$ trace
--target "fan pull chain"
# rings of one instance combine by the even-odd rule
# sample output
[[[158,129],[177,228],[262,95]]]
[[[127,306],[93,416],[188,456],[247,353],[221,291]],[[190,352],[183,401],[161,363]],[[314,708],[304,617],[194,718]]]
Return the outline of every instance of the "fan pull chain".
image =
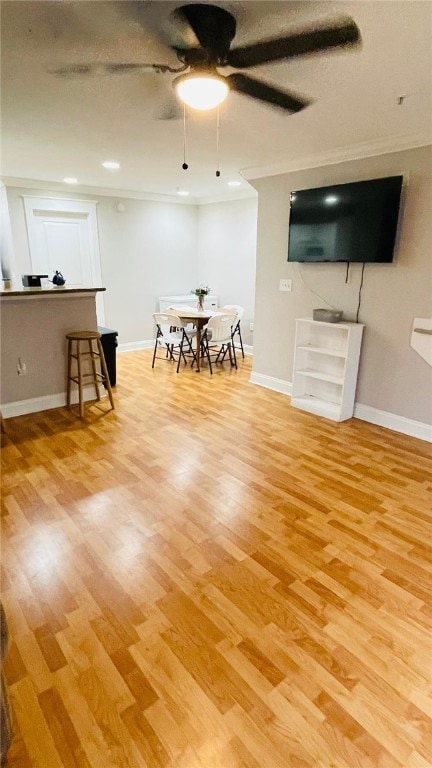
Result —
[[[220,127],[220,116],[219,105],[217,108],[216,135],[216,153],[217,157],[216,162],[217,167],[216,174],[215,174],[217,178],[219,178],[221,174],[219,168],[219,156],[220,154],[219,149]]]
[[[186,161],[186,105],[184,102],[183,109],[183,161],[182,168],[183,170],[187,170],[189,166],[188,165]]]

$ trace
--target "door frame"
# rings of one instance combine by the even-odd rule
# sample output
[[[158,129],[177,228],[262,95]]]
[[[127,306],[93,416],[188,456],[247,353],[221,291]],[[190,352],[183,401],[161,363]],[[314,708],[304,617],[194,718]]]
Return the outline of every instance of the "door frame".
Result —
[[[103,287],[98,230],[97,213],[98,201],[33,195],[22,195],[24,204],[30,260],[33,270],[33,261],[35,242],[35,229],[34,220],[36,212],[68,214],[79,214],[85,216],[89,226],[89,240],[90,264],[93,285],[86,287]],[[104,325],[105,320],[104,301],[102,292],[98,292],[96,301],[98,320],[98,325]]]

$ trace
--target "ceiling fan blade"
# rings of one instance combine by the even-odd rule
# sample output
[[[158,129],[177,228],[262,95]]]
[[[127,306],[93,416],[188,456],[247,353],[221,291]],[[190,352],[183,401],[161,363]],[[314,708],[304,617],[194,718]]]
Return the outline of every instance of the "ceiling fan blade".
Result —
[[[193,3],[179,8],[171,15],[180,32],[183,42],[179,45],[174,43],[173,47],[180,50],[188,49],[197,45],[221,55],[226,55],[230,44],[235,35],[236,29],[236,22],[234,17],[227,11],[220,7],[202,3]],[[192,43],[193,37],[196,42]]]
[[[164,121],[168,121],[175,120],[179,119],[183,117],[183,110],[179,103],[172,99],[168,99],[154,110],[153,115],[154,119]]]
[[[172,12],[164,22],[163,29],[170,42],[171,47],[176,50],[188,50],[200,47],[200,42],[191,23],[184,13],[182,8],[178,8]]]
[[[170,70],[169,65],[153,63],[155,64],[121,63],[111,63],[103,65],[107,74],[122,74],[145,73],[153,73],[151,72],[162,73]]]
[[[75,78],[82,77],[88,75],[94,74],[95,65],[91,64],[72,64],[59,67],[55,69],[49,69],[48,72],[53,75],[64,78]]]
[[[292,113],[297,112],[308,106],[311,102],[306,99],[276,88],[256,79],[240,73],[234,73],[226,77],[226,79],[231,89],[267,103],[285,111]]]
[[[323,26],[313,29],[305,30],[285,37],[271,39],[231,50],[227,58],[227,63],[234,68],[247,68],[274,61],[310,54],[341,47],[353,46],[361,40],[359,29],[352,19],[342,19],[329,26]]]
[[[123,74],[134,74],[161,73],[178,70],[172,70],[167,64],[158,64],[116,63],[112,62],[110,63],[85,63],[65,65],[56,69],[49,70],[50,74],[65,78],[77,78],[87,76],[101,76]],[[182,70],[186,67],[181,67],[178,71]]]
[[[83,77],[87,75],[93,76],[116,75],[153,74],[151,73],[160,74],[166,72],[182,72],[188,67],[184,64],[180,67],[171,67],[167,64],[134,64],[126,62],[99,62],[95,64],[88,63],[74,64],[66,64],[62,67],[48,70],[50,74],[66,78]]]
[[[184,105],[181,105],[172,86],[171,78],[167,77],[165,78],[161,78],[158,82],[158,90],[153,110],[153,118],[157,120],[168,121],[179,119],[183,116],[183,111]]]

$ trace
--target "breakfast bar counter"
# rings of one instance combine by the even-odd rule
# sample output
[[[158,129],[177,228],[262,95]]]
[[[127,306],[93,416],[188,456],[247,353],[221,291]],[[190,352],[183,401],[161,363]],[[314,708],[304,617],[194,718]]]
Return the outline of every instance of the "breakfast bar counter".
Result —
[[[98,293],[106,290],[102,287],[76,286],[29,288],[14,287],[0,291],[0,331],[1,353],[0,408],[4,418],[62,406],[66,403],[66,333],[78,330],[97,330],[96,299]]]
[[[37,298],[44,297],[57,298],[79,293],[90,293],[94,294],[99,291],[104,291],[107,289],[100,287],[92,287],[70,286],[65,285],[45,288],[41,287],[29,287],[5,289],[0,291],[0,301],[12,297],[30,297]]]

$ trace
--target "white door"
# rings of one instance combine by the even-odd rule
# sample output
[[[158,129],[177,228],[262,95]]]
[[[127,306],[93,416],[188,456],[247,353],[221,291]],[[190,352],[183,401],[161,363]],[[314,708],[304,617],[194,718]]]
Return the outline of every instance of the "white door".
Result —
[[[90,201],[70,200],[24,196],[24,200],[32,270],[36,274],[47,274],[51,279],[56,269],[62,273],[68,286],[102,287],[96,211],[96,202]],[[103,294],[98,291],[96,300],[97,318],[99,326],[104,324],[104,315]]]

